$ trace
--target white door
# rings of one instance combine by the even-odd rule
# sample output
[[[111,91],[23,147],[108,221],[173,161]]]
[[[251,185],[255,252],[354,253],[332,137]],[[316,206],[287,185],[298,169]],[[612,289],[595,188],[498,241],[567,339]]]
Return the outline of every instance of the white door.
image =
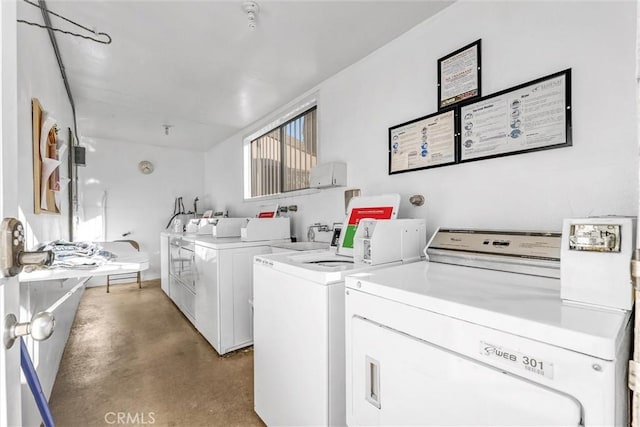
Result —
[[[16,1],[0,1],[0,167],[0,220],[5,217],[17,217],[17,144],[17,45]],[[4,345],[0,346],[0,427],[21,425],[20,347],[17,341],[10,350],[5,350]],[[19,290],[17,278],[4,279],[0,277],[0,330],[4,332],[4,320],[6,315],[12,313],[19,316]]]
[[[352,380],[346,403],[352,407],[353,418],[350,425],[496,426],[582,426],[582,407],[576,400],[568,396],[439,347],[359,318],[352,318],[350,371]]]

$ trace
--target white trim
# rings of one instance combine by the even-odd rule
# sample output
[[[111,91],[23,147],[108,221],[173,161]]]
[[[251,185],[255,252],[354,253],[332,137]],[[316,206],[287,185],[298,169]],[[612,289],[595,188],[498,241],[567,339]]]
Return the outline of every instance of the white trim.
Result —
[[[258,202],[267,200],[282,199],[300,196],[319,193],[321,190],[317,188],[309,188],[297,190],[281,193],[270,195],[252,197],[248,198],[244,198],[244,203]]]
[[[243,141],[251,137],[260,132],[261,129],[268,127],[268,124],[274,122],[278,117],[286,115],[297,107],[304,104],[314,102],[317,106],[318,89],[314,88],[297,97],[283,106],[266,115],[252,123],[251,125],[244,128],[250,133],[246,134],[242,137]],[[249,129],[253,129],[253,131],[249,131]],[[264,131],[263,134],[267,132],[268,131]]]
[[[271,121],[256,131],[243,138],[243,144],[249,144],[253,140],[269,132],[294,117],[316,106],[317,106],[317,94],[314,93],[313,95],[297,102],[293,106],[289,105],[280,109],[278,113],[271,114]],[[284,110],[288,110],[283,114],[280,112]],[[277,117],[274,120],[273,117]]]

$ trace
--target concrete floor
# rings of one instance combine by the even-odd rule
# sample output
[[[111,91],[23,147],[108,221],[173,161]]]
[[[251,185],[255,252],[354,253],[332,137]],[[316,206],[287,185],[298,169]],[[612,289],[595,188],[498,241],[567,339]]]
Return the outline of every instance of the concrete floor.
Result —
[[[147,281],[140,290],[135,284],[113,285],[107,295],[104,287],[88,288],[82,298],[50,398],[50,406],[57,426],[151,425],[160,426],[264,426],[253,410],[253,351],[246,349],[221,357],[192,326],[162,291],[159,281]]]

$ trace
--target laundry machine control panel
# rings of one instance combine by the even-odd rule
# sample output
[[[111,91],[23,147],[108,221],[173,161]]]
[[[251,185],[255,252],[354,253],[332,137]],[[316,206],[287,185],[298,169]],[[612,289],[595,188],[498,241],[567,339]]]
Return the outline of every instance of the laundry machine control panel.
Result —
[[[619,309],[630,310],[633,304],[633,289],[629,267],[629,263],[635,248],[636,219],[632,217],[608,216],[600,217],[565,219],[563,225],[563,239],[561,255],[561,295],[564,300]]]
[[[560,270],[561,234],[552,232],[458,229],[447,229],[441,228],[436,231],[428,243],[426,250],[426,255],[431,262],[437,262],[527,274],[531,274],[546,277],[560,278]]]

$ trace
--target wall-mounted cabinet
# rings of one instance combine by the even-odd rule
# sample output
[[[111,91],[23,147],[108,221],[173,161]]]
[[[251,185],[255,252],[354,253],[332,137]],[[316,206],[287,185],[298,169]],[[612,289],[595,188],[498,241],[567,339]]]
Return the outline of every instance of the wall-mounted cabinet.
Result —
[[[313,167],[310,172],[310,188],[328,188],[333,187],[346,186],[347,178],[347,167],[346,163],[338,162],[332,162],[328,163],[320,164]]]

